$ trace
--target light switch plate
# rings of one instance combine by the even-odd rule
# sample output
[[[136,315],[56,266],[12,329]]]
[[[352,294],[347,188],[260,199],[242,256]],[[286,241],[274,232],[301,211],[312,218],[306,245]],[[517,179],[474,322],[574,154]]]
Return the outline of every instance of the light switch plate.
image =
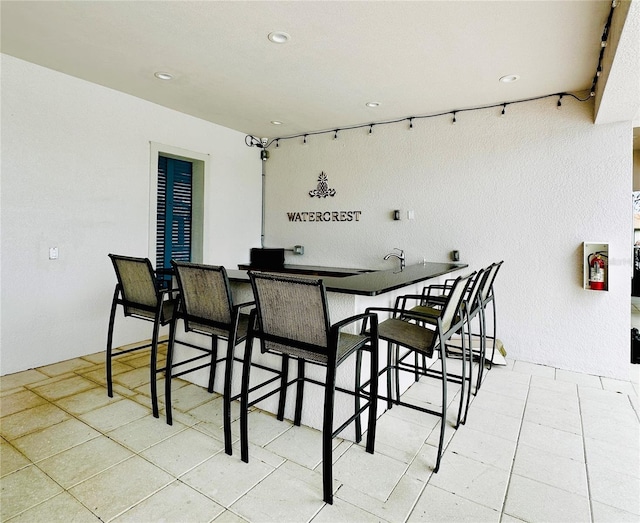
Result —
[[[59,253],[58,248],[56,247],[50,247],[49,250],[49,258],[50,260],[54,260],[58,259]]]

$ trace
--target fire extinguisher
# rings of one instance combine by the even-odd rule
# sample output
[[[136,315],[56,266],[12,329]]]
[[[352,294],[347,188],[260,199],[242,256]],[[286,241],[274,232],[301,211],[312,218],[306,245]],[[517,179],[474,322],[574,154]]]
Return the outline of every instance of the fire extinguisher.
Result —
[[[600,251],[589,255],[588,259],[590,274],[589,278],[590,288],[593,290],[605,290],[605,273],[606,263],[604,258],[606,255]]]

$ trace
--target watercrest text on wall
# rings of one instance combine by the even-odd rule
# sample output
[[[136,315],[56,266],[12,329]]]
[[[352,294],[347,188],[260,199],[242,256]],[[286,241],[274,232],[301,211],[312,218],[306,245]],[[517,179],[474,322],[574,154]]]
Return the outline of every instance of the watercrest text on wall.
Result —
[[[363,211],[319,211],[287,212],[287,217],[290,222],[343,222],[360,221],[360,217]]]

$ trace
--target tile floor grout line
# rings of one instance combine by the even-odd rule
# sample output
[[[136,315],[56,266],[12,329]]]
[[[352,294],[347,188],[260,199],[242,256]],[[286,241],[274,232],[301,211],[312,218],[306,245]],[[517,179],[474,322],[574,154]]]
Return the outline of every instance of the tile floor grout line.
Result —
[[[85,413],[79,414],[74,413],[57,404],[57,401],[63,399],[79,394],[87,391],[82,391],[58,398],[53,399],[47,398],[38,393],[38,391],[26,388],[31,392],[41,398],[46,402],[63,411],[71,417],[63,420],[59,422],[19,436],[20,437],[36,434],[50,428],[58,425],[70,419],[74,419],[96,431],[98,435],[85,441],[79,443],[61,451],[36,461],[32,460],[27,456],[18,448],[13,445],[10,440],[6,440],[11,446],[13,448],[27,459],[30,464],[23,467],[33,466],[59,486],[65,492],[71,496],[100,520],[102,520],[98,514],[82,503],[82,501],[75,497],[70,490],[75,487],[95,477],[136,456],[140,457],[149,463],[172,476],[174,481],[178,479],[175,475],[140,455],[140,453],[169,438],[175,435],[174,434],[162,440],[139,452],[132,449],[120,442],[112,438],[108,433],[109,431],[105,432],[103,429],[95,427],[78,417],[83,414],[87,414],[89,411]],[[97,472],[68,487],[65,487],[48,474],[45,470],[38,466],[39,463],[45,460],[56,456],[62,453],[70,450],[95,439],[99,438],[101,435],[128,451],[133,453],[132,455]],[[26,511],[50,500],[54,497],[62,493],[57,493],[55,495],[27,508],[23,511],[10,517],[12,518],[16,517]],[[140,418],[135,419],[137,420],[132,420],[112,429],[114,430],[139,420]],[[120,399],[106,405],[117,403],[125,399],[136,401],[131,398],[123,397]],[[167,486],[169,484],[166,484],[156,491],[151,493],[148,497],[158,492]],[[186,427],[177,433],[185,431],[190,427]],[[106,391],[105,385],[98,384],[102,388]],[[74,375],[78,375],[75,370],[71,372]],[[147,415],[151,414],[151,410],[149,407]],[[136,505],[147,499],[145,498],[139,501]],[[128,507],[123,513],[132,508],[133,507]],[[59,380],[69,379],[70,376]],[[110,519],[113,519],[121,514],[119,514]]]
[[[424,440],[421,446],[415,453],[409,462],[405,464],[406,466],[402,475],[398,478],[386,499],[385,498],[384,503],[388,502],[391,496],[402,480],[406,475],[410,468],[425,446],[432,446],[427,443],[428,436],[430,436],[434,429],[432,429]],[[406,522],[412,513],[420,499],[420,498],[433,474],[432,470],[428,479],[424,482],[424,486],[420,490],[420,492],[415,499],[415,500],[409,509],[406,517],[402,522]],[[443,449],[443,455],[445,450]]]
[[[584,421],[582,409],[582,404],[579,385],[576,384],[578,400],[578,406],[580,417],[582,446],[584,461],[585,472],[587,487],[587,496],[591,523],[594,523],[593,507],[593,503],[591,491],[591,484],[589,470],[589,464],[587,463],[586,444],[586,440],[584,426]]]
[[[403,523],[407,523],[411,517],[424,492],[429,484],[430,479],[433,477],[433,471],[429,476],[429,480],[425,481],[414,501],[407,512],[407,516],[403,519]],[[437,489],[438,487],[433,486]]]
[[[67,491],[67,489],[59,483],[27,457],[24,457],[30,462],[23,467],[17,470],[10,473],[13,474],[29,467],[33,467],[39,471],[52,481],[59,487],[63,490],[51,496],[12,515],[8,518],[9,520],[15,518],[19,516],[28,510],[41,504],[45,503],[50,500],[62,493]],[[22,452],[18,448],[13,445],[9,440],[5,440],[9,444],[15,449],[19,452]],[[8,474],[5,476],[10,476]]]
[[[421,497],[432,479],[436,473],[432,470],[428,478],[424,483],[424,485],[409,510],[407,516],[403,521],[407,523],[409,519],[413,513],[416,507],[419,502]],[[405,474],[408,470],[410,466],[418,455],[420,451],[426,446],[430,446],[436,448],[436,454],[437,452],[437,447],[426,442],[439,425],[437,423],[431,430],[428,435],[425,439],[421,448],[416,454],[413,459],[408,465]],[[451,444],[457,432],[464,424],[457,427],[453,426],[455,431],[443,447],[442,454],[444,457],[444,454]],[[430,485],[434,488],[436,488],[444,492],[449,492],[444,489],[435,485]],[[484,374],[485,378],[489,375],[491,368],[488,368]],[[462,392],[458,391],[454,396],[450,403],[452,404],[456,396]],[[472,383],[470,385],[468,393],[471,394]],[[446,418],[444,419],[440,419],[440,423],[446,422]],[[462,497],[473,503],[478,503],[469,499]],[[475,397],[471,400],[470,407]],[[449,405],[446,409],[449,410]],[[399,484],[400,480],[395,485]],[[487,507],[486,505],[479,505]],[[465,421],[466,424],[466,418]]]
[[[96,438],[103,436],[107,438],[123,448],[133,453],[132,455],[123,460],[104,469],[99,472],[88,477],[68,488],[65,488],[52,478],[51,479],[58,484],[61,488],[89,510],[99,519],[102,520],[102,518],[78,499],[69,491],[72,488],[128,460],[134,458],[132,457],[137,456],[151,464],[153,466],[158,468],[172,477],[172,481],[160,487],[156,490],[133,505],[127,508],[107,521],[111,521],[138,505],[153,495],[159,492],[165,488],[170,484],[177,481],[181,481],[180,478],[195,468],[199,466],[221,452],[223,449],[199,463],[195,465],[188,470],[179,475],[175,475],[175,474],[154,463],[141,454],[143,452],[154,446],[159,444],[176,435],[186,431],[190,428],[194,428],[185,425],[183,429],[174,434],[172,434],[148,447],[139,451],[137,451],[128,447],[124,444],[116,440],[107,433],[112,431],[105,431],[102,429],[94,427],[78,417],[80,416],[68,411],[47,398],[42,398],[46,401],[63,410],[68,414],[82,423],[97,431],[99,434]],[[142,418],[137,418],[112,429],[115,430],[140,420],[145,417],[144,415]],[[196,491],[198,492],[225,509],[225,510],[230,509],[219,502],[211,498],[202,492]],[[133,398],[122,396],[121,399],[107,405],[116,403],[126,399],[126,400],[135,401]],[[76,447],[86,442],[86,441],[55,454],[56,455]],[[210,434],[204,434],[207,436],[217,441],[217,439]],[[150,415],[151,415],[151,407],[146,407],[149,411],[146,416]],[[102,384],[98,384],[104,389],[106,394],[106,385]],[[188,488],[193,488],[187,484],[183,482]],[[39,468],[37,469],[46,474],[43,470]],[[161,417],[156,418],[162,421]],[[36,467],[36,463],[31,463]],[[57,398],[61,400],[65,398]],[[64,397],[69,397],[73,395],[66,396]],[[135,402],[139,405],[141,403]],[[32,433],[38,432],[37,430]]]
[[[62,489],[62,491],[36,503],[13,515],[9,519],[15,518],[27,511],[49,501],[55,497],[65,493],[69,495],[88,510],[100,520],[100,517],[71,493],[70,489],[99,474],[110,468],[127,460],[136,455],[135,453],[127,458],[94,474],[87,478],[68,487],[66,487],[59,482],[38,465],[38,463],[62,453],[101,436],[107,436],[102,431],[87,425],[100,434],[96,436],[69,448],[36,461],[34,461],[25,454],[9,440],[3,437],[8,444],[27,459],[30,463],[22,467],[25,469],[30,466],[35,468]],[[69,420],[63,420],[59,422],[29,433],[20,436],[20,437],[38,433]],[[42,398],[48,403],[57,408],[61,408],[53,402],[56,400],[51,400],[47,398]],[[73,414],[69,413],[74,419]],[[38,394],[34,391],[30,391],[36,394]],[[81,420],[77,420],[83,423],[85,423]]]
[[[108,523],[114,520],[145,501],[154,495],[166,488],[173,483],[174,483],[180,480],[177,477],[173,476],[171,481],[166,484],[161,486],[156,490],[141,499],[133,505],[126,508],[112,517],[104,520],[97,514],[87,507],[99,520]],[[78,500],[80,503],[82,501]],[[72,493],[68,493],[72,495]]]
[[[22,437],[34,435],[52,427],[59,425],[64,422],[70,420],[67,418],[52,424],[44,427],[40,427],[32,431],[23,433],[18,436],[10,438],[3,436],[9,442],[22,438]],[[77,420],[95,430],[101,431],[89,425],[85,422],[72,413],[57,405],[50,400],[41,396],[48,404],[49,404],[61,410],[67,414],[72,418]],[[25,412],[44,405],[46,404],[42,404],[34,407],[31,407],[15,413],[14,414],[21,412]],[[46,457],[51,457],[58,454],[59,453]],[[47,459],[43,458],[37,461],[42,461],[42,459]],[[14,446],[12,442],[12,446]]]
[[[637,409],[636,406],[632,400],[630,395],[628,394],[626,394],[627,398],[627,400],[629,403],[631,407],[631,408],[634,412],[637,420],[640,422],[640,413]]]
[[[29,510],[50,501],[54,498],[62,494],[68,492],[58,484],[63,490],[47,498],[16,513],[11,515],[6,521],[10,522],[16,519]],[[48,476],[50,480],[53,479]],[[91,513],[94,515],[96,514]]]
[[[265,480],[271,476],[282,466],[288,461],[283,457],[283,462],[279,465],[277,467],[273,467],[273,465],[268,465],[274,468],[265,476],[260,479],[249,487],[236,498],[231,501],[228,505],[223,505],[219,502],[214,500],[214,501],[224,507],[228,510],[231,506],[239,501],[250,492],[259,485]]]
[[[527,386],[527,392],[520,420],[520,425],[518,431],[518,435],[516,439],[514,453],[511,462],[507,484],[499,513],[499,521],[502,521],[505,515],[509,516],[511,515],[505,513],[506,504],[513,475],[513,471],[518,450],[518,448],[525,416],[529,394],[531,387],[531,380],[532,376],[530,373]]]

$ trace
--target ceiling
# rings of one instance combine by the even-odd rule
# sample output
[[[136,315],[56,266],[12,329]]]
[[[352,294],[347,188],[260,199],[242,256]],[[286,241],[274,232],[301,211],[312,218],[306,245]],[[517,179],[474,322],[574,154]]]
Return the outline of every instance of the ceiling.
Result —
[[[545,1],[225,1],[1,1],[1,52],[83,79],[246,133],[264,137],[287,136],[301,133],[518,100],[560,92],[589,90],[597,66],[601,36],[611,5],[609,0]],[[285,44],[273,44],[267,37],[271,31],[285,31],[292,38]],[[516,73],[521,79],[511,83],[499,83],[499,77]],[[166,82],[153,77],[158,70],[172,74],[174,79]],[[377,108],[366,107],[366,102],[380,102]]]

